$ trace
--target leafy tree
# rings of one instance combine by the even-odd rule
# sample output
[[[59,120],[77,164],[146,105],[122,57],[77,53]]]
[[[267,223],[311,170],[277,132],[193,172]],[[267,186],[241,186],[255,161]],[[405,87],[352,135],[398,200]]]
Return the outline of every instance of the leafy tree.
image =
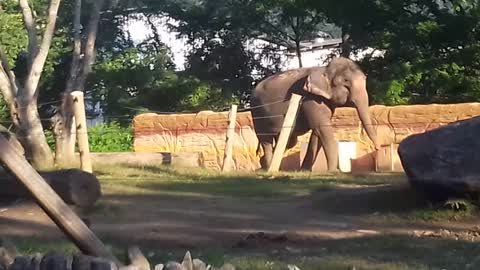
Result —
[[[94,44],[97,24],[99,19],[100,8],[105,1],[88,1],[83,11],[89,11],[90,24],[84,34],[86,44],[81,46],[82,39],[78,33],[82,20],[81,0],[70,1],[50,0],[43,0],[37,1],[33,4],[25,0],[16,1],[6,0],[1,3],[0,10],[0,21],[9,21],[8,25],[2,23],[2,33],[0,41],[0,89],[8,107],[11,119],[26,150],[27,157],[38,167],[51,167],[53,163],[53,155],[46,140],[40,115],[42,109],[38,102],[43,100],[58,99],[58,89],[67,86],[67,93],[73,89],[82,90],[94,59]],[[80,52],[79,47],[85,47],[84,57],[78,63]],[[62,149],[61,145],[56,145],[57,159],[64,159],[58,151]],[[72,57],[71,40],[75,44]],[[57,132],[57,138],[65,138],[64,132],[60,137]],[[74,35],[70,35],[72,29],[76,30]],[[72,71],[68,74],[63,71],[68,69]]]
[[[179,24],[170,26],[184,36],[188,37],[189,44],[192,49],[187,56],[185,75],[196,78],[209,85],[208,89],[221,89],[224,96],[223,100],[227,100],[233,97],[246,101],[256,79],[266,76],[280,69],[280,55],[275,53],[278,49],[278,45],[274,44],[265,46],[258,51],[247,50],[247,48],[260,33],[258,29],[258,13],[252,14],[255,9],[254,1],[240,1],[232,0],[219,2],[212,0],[203,1],[189,0],[180,1],[168,0],[157,1],[143,0],[137,7],[136,12],[140,12],[148,17],[153,16],[167,16],[176,20]]]
[[[392,1],[388,0],[372,1],[362,0],[358,1],[334,0],[320,3],[312,1],[311,5],[324,13],[341,27],[346,40],[343,53],[346,55],[370,47],[384,51],[383,57],[366,57],[361,64],[369,75],[369,85],[374,102],[388,104],[465,102],[479,99],[480,83],[478,77],[480,48],[478,31],[480,14],[477,1],[465,0],[466,1],[448,0],[441,1],[421,0]]]
[[[48,7],[48,12],[40,8],[37,12],[44,21],[44,24],[38,24],[42,19],[37,20],[33,15],[33,10],[27,0],[19,0],[19,6],[22,11],[23,23],[28,35],[28,44],[26,50],[26,60],[27,72],[24,78],[17,78],[14,71],[11,67],[11,61],[0,46],[0,89],[3,95],[4,99],[8,105],[12,120],[19,133],[19,138],[24,146],[28,157],[32,158],[33,163],[39,167],[51,167],[53,164],[53,156],[46,140],[38,111],[37,100],[39,95],[38,88],[41,75],[52,43],[60,1],[58,0],[53,0],[45,7]],[[41,40],[38,38],[38,31],[43,32]]]
[[[318,37],[327,38],[335,34],[334,28],[327,24],[327,19],[321,12],[308,8],[307,1],[299,0],[266,0],[262,1],[256,1],[255,13],[251,15],[260,18],[258,26],[252,27],[258,27],[261,32],[261,38],[286,47],[286,48],[295,50],[299,63],[299,67],[303,67],[301,48],[301,42],[308,40],[312,40]],[[331,34],[325,31],[331,31]]]
[[[94,93],[95,100],[100,100],[104,114],[107,118],[129,120],[131,116],[140,111],[179,112],[204,110],[208,109],[215,110],[221,109],[226,104],[233,101],[223,97],[221,89],[215,89],[195,78],[175,71],[174,65],[169,57],[168,50],[164,48],[158,52],[152,50],[149,55],[137,48],[131,48],[107,61],[97,64],[91,82],[91,87],[96,89]]]

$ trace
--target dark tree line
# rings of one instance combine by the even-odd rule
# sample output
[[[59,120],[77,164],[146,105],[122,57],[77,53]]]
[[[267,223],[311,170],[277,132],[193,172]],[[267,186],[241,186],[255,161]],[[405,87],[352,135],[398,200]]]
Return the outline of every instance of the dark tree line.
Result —
[[[233,102],[247,103],[250,92],[258,80],[280,70],[283,64],[281,50],[285,48],[297,54],[301,67],[303,57],[301,47],[302,42],[320,37],[344,39],[338,54],[350,56],[370,50],[359,62],[369,76],[368,85],[372,102],[386,105],[476,101],[480,96],[479,70],[480,66],[479,20],[480,12],[477,0],[356,0],[225,0],[135,0],[115,1],[61,0],[23,1],[5,0],[0,2],[0,86],[2,93],[0,104],[0,117],[14,124],[19,135],[25,139],[24,144],[40,157],[52,161],[42,136],[29,136],[29,132],[37,134],[50,127],[49,119],[56,114],[55,131],[63,134],[68,128],[70,114],[65,109],[64,94],[74,90],[85,90],[91,104],[100,104],[106,119],[129,123],[132,116],[141,111],[176,111],[221,110]],[[169,47],[162,42],[158,34],[156,21],[163,16],[179,22],[168,26],[186,38],[190,47],[183,67],[175,67]],[[141,18],[153,32],[137,45],[125,30],[125,24],[133,18]],[[253,40],[261,40],[269,42],[255,51],[249,49]],[[73,150],[70,143],[57,141],[57,145]],[[24,127],[36,127],[29,131]]]

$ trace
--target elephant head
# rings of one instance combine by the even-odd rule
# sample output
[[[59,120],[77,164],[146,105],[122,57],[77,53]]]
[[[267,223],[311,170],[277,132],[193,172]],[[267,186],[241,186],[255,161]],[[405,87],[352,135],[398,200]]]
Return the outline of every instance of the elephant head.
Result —
[[[322,96],[337,106],[344,105],[348,102],[352,103],[357,110],[360,119],[368,135],[378,149],[379,145],[374,127],[373,127],[369,112],[369,103],[366,82],[366,76],[362,71],[359,66],[349,59],[340,57],[333,59],[325,69],[312,69],[312,72],[307,76],[304,87],[304,90],[313,94]]]

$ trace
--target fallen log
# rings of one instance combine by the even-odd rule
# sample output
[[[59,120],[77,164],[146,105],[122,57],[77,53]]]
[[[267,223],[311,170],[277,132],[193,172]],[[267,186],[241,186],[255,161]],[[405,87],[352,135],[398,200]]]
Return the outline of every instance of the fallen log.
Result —
[[[38,172],[58,195],[68,204],[83,207],[89,207],[94,205],[97,200],[101,197],[101,187],[99,182],[95,175],[78,169],[67,169],[63,170],[44,172]],[[32,195],[24,185],[13,175],[0,176],[0,197],[4,198],[13,199],[23,198],[28,199],[33,199]]]
[[[196,168],[205,166],[202,153],[198,152],[187,152],[169,153],[165,152],[155,153],[131,152],[120,152],[118,153],[91,153],[93,163],[97,165],[127,165],[136,166],[140,165],[147,166],[151,166],[166,165],[174,167],[191,167]]]

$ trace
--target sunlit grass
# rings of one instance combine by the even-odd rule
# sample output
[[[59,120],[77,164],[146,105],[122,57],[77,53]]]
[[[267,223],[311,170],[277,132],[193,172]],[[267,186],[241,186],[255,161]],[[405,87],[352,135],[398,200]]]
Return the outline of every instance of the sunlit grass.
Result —
[[[317,175],[303,172],[295,173],[278,173],[273,178],[264,173],[251,173],[237,172],[225,174],[218,172],[200,169],[177,169],[160,166],[141,167],[121,166],[103,166],[95,168],[95,173],[101,181],[104,197],[92,208],[84,211],[94,219],[121,221],[123,216],[132,211],[131,205],[148,202],[148,207],[161,207],[161,202],[156,203],[156,199],[161,197],[175,200],[184,197],[218,198],[241,201],[245,199],[256,200],[261,203],[271,199],[310,196],[320,211],[330,212],[337,215],[352,214],[368,216],[372,213],[379,212],[375,216],[380,225],[394,221],[407,222],[430,221],[455,220],[473,216],[476,212],[469,207],[463,210],[455,210],[419,204],[421,200],[411,189],[383,189],[390,184],[394,184],[406,180],[402,176],[388,175],[354,176],[343,174]],[[480,269],[470,265],[478,262],[477,257],[480,252],[480,248],[474,243],[441,239],[424,239],[411,236],[378,235],[371,237],[348,238],[336,240],[322,240],[317,244],[306,247],[299,253],[289,253],[281,245],[271,250],[267,248],[253,249],[192,248],[192,255],[216,266],[228,263],[235,265],[236,269],[260,270],[269,269],[287,269],[288,264],[296,265],[303,270],[316,269],[335,270],[352,269],[361,270],[466,269]],[[56,252],[63,251],[67,253],[77,252],[75,246],[66,240],[50,240],[31,238],[14,238],[15,243],[21,252],[25,254]],[[181,260],[186,250],[180,247],[173,250],[167,250],[159,243],[143,245],[139,243],[143,251],[153,265],[171,260]],[[104,242],[122,261],[125,257],[125,243],[119,243],[105,235],[98,235]],[[372,222],[366,218],[365,222]]]
[[[310,194],[315,191],[328,189],[337,185],[377,185],[384,184],[392,180],[387,177],[353,177],[344,174],[318,175],[303,172],[293,173],[279,173],[272,177],[262,173],[248,173],[242,172],[226,174],[210,170],[200,169],[176,169],[160,166],[134,167],[110,166],[95,168],[95,172],[102,182],[102,186],[104,194],[112,194],[119,193],[131,195],[150,195],[161,194],[197,196],[247,197],[274,198],[280,196],[301,196]]]

